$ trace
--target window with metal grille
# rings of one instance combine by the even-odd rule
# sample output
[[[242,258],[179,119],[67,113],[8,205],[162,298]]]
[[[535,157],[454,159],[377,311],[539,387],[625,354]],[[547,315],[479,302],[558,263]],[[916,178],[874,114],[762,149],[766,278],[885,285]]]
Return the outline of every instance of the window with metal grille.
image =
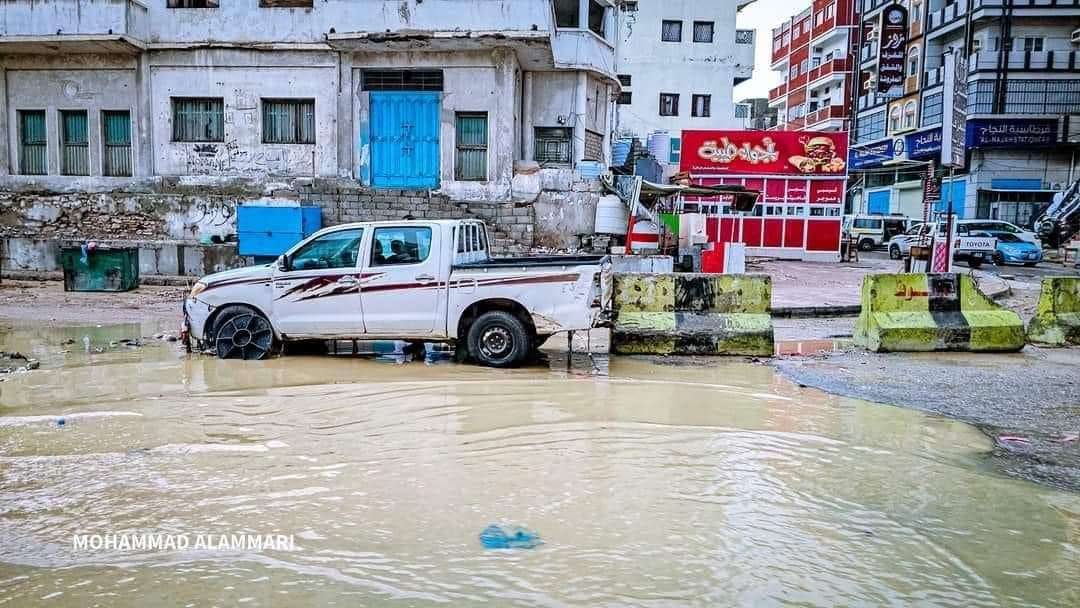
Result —
[[[263,136],[262,141],[269,144],[316,144],[315,127],[315,101],[311,99],[262,99]]]
[[[219,0],[167,0],[167,8],[219,8]]]
[[[662,20],[662,41],[667,42],[682,42],[682,21],[670,20]]]
[[[923,107],[921,123],[923,127],[941,123],[943,114],[943,94],[939,92],[934,94],[926,95],[923,100]]]
[[[711,95],[692,95],[692,117],[711,117]]]
[[[87,111],[60,111],[61,133],[61,175],[89,175],[89,156]]]
[[[632,104],[632,92],[620,92],[618,99],[618,105],[628,105]]]
[[[456,148],[455,179],[462,181],[487,181],[488,128],[487,113],[457,113],[456,118]]]
[[[313,0],[259,0],[259,6],[263,8],[309,8],[313,7]]]
[[[632,86],[632,76],[627,74],[619,74],[618,78],[620,85],[624,87],[628,87]]]
[[[694,21],[693,40],[696,43],[712,43],[714,40],[714,22]]]
[[[535,132],[535,151],[534,160],[540,163],[549,164],[570,164],[572,159],[572,129],[566,128],[536,127]]]
[[[679,108],[679,94],[660,93],[659,114],[662,116],[678,116]]]
[[[47,143],[45,111],[31,110],[19,110],[18,117],[20,148],[19,161],[19,173],[26,175],[43,175],[47,173]]]
[[[131,139],[130,116],[128,111],[102,111],[103,173],[107,176],[132,176]]]
[[[603,160],[603,135],[594,131],[586,130],[583,153],[583,160],[599,161]]]
[[[368,70],[363,72],[363,90],[368,91],[443,91],[443,72],[439,70]]]
[[[180,142],[219,142],[224,141],[224,133],[223,129],[224,119],[224,104],[222,98],[172,98],[172,114],[173,122],[172,129],[173,141]]]

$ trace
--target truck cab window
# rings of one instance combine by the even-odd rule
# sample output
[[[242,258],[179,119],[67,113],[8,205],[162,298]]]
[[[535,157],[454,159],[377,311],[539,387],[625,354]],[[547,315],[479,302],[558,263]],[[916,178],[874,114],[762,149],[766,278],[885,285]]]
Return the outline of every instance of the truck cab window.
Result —
[[[430,254],[432,235],[431,229],[426,227],[388,227],[386,228],[377,228],[374,233],[372,248],[371,266],[382,266],[412,264],[420,263],[426,260]]]
[[[329,233],[321,236],[307,243],[294,253],[291,257],[290,270],[330,269],[335,268],[356,268],[363,229],[348,229]]]

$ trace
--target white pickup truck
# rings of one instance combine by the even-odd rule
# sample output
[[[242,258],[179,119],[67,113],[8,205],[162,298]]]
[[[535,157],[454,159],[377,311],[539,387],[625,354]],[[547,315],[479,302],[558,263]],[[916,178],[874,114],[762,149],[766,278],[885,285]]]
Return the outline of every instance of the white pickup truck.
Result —
[[[486,225],[476,220],[403,221],[344,224],[321,230],[291,248],[274,263],[211,274],[197,282],[184,302],[184,339],[191,348],[214,351],[221,358],[262,359],[287,341],[349,339],[454,342],[473,360],[492,367],[515,367],[553,333],[590,329],[608,323],[611,293],[610,260],[604,256],[574,256],[490,258]]]

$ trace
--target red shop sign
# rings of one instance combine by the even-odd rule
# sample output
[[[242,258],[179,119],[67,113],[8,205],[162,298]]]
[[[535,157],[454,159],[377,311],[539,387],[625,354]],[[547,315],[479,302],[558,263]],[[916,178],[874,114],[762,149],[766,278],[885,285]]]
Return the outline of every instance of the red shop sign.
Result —
[[[846,160],[848,152],[848,134],[843,132],[731,131],[683,131],[680,170],[699,175],[733,174],[752,175],[821,175],[846,177]]]

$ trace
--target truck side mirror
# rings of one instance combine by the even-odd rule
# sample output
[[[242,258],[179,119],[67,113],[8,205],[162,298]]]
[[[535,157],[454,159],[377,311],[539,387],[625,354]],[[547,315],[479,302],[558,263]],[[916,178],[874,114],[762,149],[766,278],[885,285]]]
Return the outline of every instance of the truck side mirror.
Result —
[[[291,270],[291,260],[287,254],[282,254],[277,260],[277,267],[279,271],[286,272]]]

